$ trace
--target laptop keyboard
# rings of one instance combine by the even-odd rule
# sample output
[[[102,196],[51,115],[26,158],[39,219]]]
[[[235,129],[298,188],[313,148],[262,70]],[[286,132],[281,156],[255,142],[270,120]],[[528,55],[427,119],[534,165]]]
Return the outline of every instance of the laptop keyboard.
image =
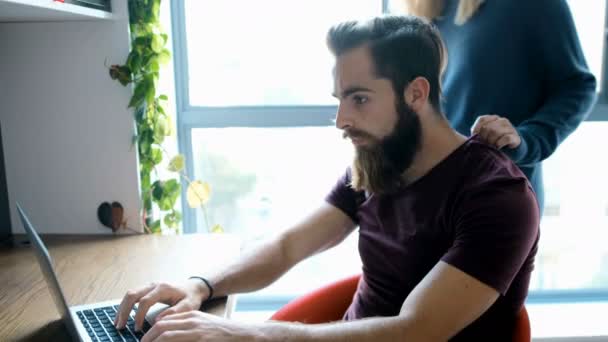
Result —
[[[143,336],[152,326],[145,320],[141,331],[135,331],[134,325],[135,323],[134,318],[137,307],[132,311],[124,329],[118,330],[115,328],[113,322],[119,306],[110,306],[88,310],[77,311],[77,314],[92,341],[96,342],[117,341],[139,341]]]

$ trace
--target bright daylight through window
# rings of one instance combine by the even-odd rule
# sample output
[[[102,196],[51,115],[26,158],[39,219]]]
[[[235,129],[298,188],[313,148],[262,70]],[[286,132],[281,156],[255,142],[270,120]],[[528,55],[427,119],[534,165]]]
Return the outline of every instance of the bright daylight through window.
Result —
[[[181,13],[185,18],[183,32],[173,32],[183,40],[180,62],[187,63],[187,74],[177,75],[179,96],[188,101],[177,108],[181,117],[180,135],[189,137],[182,147],[188,149],[192,158],[187,158],[196,177],[209,181],[215,189],[208,210],[211,222],[221,223],[228,232],[241,233],[247,240],[273,235],[300,219],[322,201],[337,179],[349,164],[352,157],[352,147],[343,140],[331,121],[336,103],[332,96],[332,59],[325,45],[325,33],[333,23],[350,18],[359,18],[381,14],[382,0],[314,0],[296,3],[278,0],[239,1],[188,0]],[[531,284],[532,295],[555,290],[579,291],[608,290],[608,210],[608,158],[599,153],[608,146],[608,121],[587,121],[582,124],[544,164],[546,206],[541,225],[541,243]],[[270,287],[255,296],[291,296],[344,276],[359,272],[360,264],[355,233],[341,247],[308,261]],[[599,84],[602,80],[604,16],[605,2],[569,1],[587,61]],[[192,221],[192,226],[205,227],[200,212]],[[257,13],[267,13],[262,21]],[[389,2],[389,9],[394,8],[394,0]]]

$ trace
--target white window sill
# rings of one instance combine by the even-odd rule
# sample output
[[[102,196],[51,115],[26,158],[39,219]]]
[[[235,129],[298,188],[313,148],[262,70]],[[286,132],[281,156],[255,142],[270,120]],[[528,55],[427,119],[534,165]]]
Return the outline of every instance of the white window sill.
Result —
[[[583,302],[579,303],[549,303],[545,304],[533,303],[525,304],[531,320],[533,342],[575,342],[608,341],[608,302]],[[247,322],[262,322],[267,320],[275,311],[236,311],[232,316],[235,320]]]
[[[530,317],[532,330],[533,341],[537,342],[564,341],[608,341],[608,302],[582,302],[578,303],[527,303],[526,307]]]

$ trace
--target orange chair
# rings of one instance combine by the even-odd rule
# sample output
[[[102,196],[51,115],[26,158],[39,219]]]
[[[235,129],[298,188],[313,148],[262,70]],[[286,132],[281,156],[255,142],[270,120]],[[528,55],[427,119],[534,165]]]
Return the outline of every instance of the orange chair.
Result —
[[[330,284],[320,288],[310,293],[295,299],[287,304],[274,314],[270,319],[275,321],[296,322],[312,324],[329,322],[341,320],[344,314],[351,303],[361,275],[355,275]],[[516,330],[514,336],[514,342],[527,342],[531,341],[531,330],[529,318],[525,307],[522,307],[516,323]]]

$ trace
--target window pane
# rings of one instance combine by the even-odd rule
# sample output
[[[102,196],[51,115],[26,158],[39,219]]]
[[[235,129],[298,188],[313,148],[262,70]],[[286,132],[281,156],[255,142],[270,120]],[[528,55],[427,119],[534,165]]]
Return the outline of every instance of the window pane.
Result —
[[[193,149],[195,164],[195,177],[210,182],[213,194],[208,206],[210,224],[221,223],[228,232],[237,232],[250,239],[272,236],[302,218],[319,204],[352,159],[352,147],[339,137],[339,131],[332,127],[305,127],[301,128],[249,128],[193,129]],[[587,152],[598,146],[608,146],[608,122],[586,122],[562,144],[555,154],[544,163],[546,198],[545,214],[542,220],[540,248],[530,290],[608,289],[608,213],[608,158]],[[342,276],[359,272],[360,262],[356,249],[356,233],[344,245],[329,254],[319,256],[299,267],[276,284],[261,293],[292,294],[300,292],[336,278],[336,269]],[[200,211],[197,215],[197,227],[203,230],[206,224]]]
[[[536,261],[536,267],[531,284],[531,290],[608,289],[608,206],[608,158],[604,152],[596,152],[608,145],[608,122],[585,122],[559,147],[555,154],[543,163],[546,197],[545,213],[541,223],[541,235],[539,251]]]
[[[247,1],[188,0],[186,4],[186,30],[188,46],[190,103],[195,106],[293,105],[322,105],[335,103],[331,97],[333,86],[331,72],[333,60],[326,46],[325,39],[327,31],[331,25],[343,20],[381,14],[381,0],[317,0],[301,1],[265,0]]]
[[[602,55],[604,39],[604,32],[605,10],[606,0],[593,1],[567,0],[572,13],[586,60],[591,71],[596,77],[597,81],[597,90],[600,92],[602,64],[603,55]]]
[[[341,138],[341,132],[330,126],[324,127],[280,128],[200,128],[192,130],[192,143],[194,159],[195,177],[210,182],[212,193],[207,209],[210,224],[221,224],[227,232],[240,233],[246,241],[273,236],[297,222],[319,206],[349,164],[353,155],[351,144]],[[285,276],[278,283],[255,295],[292,295],[304,292],[344,276],[360,273],[360,261],[357,249],[357,234],[353,233],[347,241],[328,253],[324,253],[300,265]],[[199,231],[205,227],[204,215],[199,210],[196,221]]]
[[[352,148],[341,136],[341,132],[332,126],[322,127],[279,128],[197,128],[192,131],[192,144],[194,157],[195,177],[210,182],[213,194],[209,204],[209,220],[225,225],[227,231],[243,233],[252,236],[264,235],[275,232],[267,230],[280,228],[299,219],[317,205],[323,202],[324,198],[350,163],[352,156]],[[199,221],[198,227],[203,227],[204,221]]]

